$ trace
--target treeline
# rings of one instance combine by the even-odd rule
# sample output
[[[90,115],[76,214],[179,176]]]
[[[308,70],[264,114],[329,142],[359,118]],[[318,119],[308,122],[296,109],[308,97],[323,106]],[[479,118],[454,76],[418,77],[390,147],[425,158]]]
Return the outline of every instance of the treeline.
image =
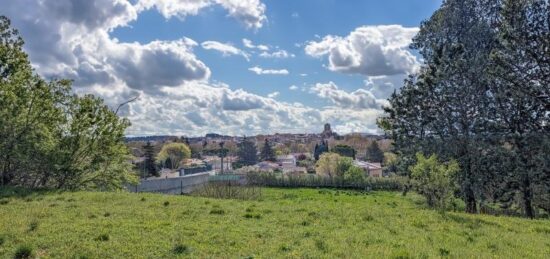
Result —
[[[48,81],[35,74],[27,56],[22,49],[23,41],[16,31],[10,27],[10,22],[5,16],[0,16],[0,185],[16,185],[34,188],[39,187],[71,189],[93,188],[106,189],[121,188],[124,183],[135,180],[128,158],[128,151],[123,141],[125,129],[130,125],[129,121],[120,118],[99,98],[92,95],[77,96],[72,93],[70,80],[56,80]]]
[[[447,0],[429,19],[421,24],[420,31],[413,40],[412,48],[422,55],[424,62],[418,73],[410,76],[399,93],[394,93],[389,100],[390,107],[385,108],[388,116],[379,120],[379,124],[394,141],[399,157],[399,170],[403,173],[410,172],[408,168],[416,162],[415,153],[420,151],[426,154],[436,154],[444,161],[457,160],[460,169],[454,179],[458,184],[457,195],[465,201],[467,212],[476,213],[485,207],[496,206],[508,210],[515,210],[531,218],[544,211],[550,214],[550,133],[549,129],[550,103],[550,2],[542,0]]]

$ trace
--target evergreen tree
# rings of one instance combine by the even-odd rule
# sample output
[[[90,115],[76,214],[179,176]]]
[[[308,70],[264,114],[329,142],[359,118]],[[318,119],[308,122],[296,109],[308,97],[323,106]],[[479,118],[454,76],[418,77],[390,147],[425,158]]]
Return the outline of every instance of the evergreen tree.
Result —
[[[419,34],[414,38],[412,47],[420,52],[426,62],[417,74],[409,77],[399,93],[394,93],[390,99],[390,107],[384,108],[389,116],[380,120],[379,124],[392,138],[399,157],[398,168],[405,170],[416,161],[414,154],[419,151],[428,154],[436,154],[445,161],[456,159],[460,169],[456,176],[460,187],[460,193],[466,204],[466,211],[474,213],[487,202],[498,202],[502,205],[514,207],[521,205],[526,216],[536,217],[535,205],[543,210],[549,198],[549,150],[548,146],[550,63],[549,2],[544,0],[486,0],[482,1],[466,0],[447,0],[432,16],[429,20],[422,23]]]
[[[260,160],[263,161],[268,161],[275,162],[276,160],[276,154],[267,138],[266,137],[264,144],[260,153]]]
[[[247,138],[245,137],[242,142],[238,143],[237,148],[237,155],[239,159],[239,163],[243,165],[248,166],[256,164],[258,160],[257,154],[257,150],[255,144]]]
[[[423,55],[425,62],[419,73],[408,78],[400,93],[394,93],[390,99],[391,108],[385,108],[390,116],[381,125],[390,131],[402,163],[398,168],[405,171],[416,161],[415,153],[419,151],[429,154],[436,154],[444,160],[456,159],[461,167],[458,176],[461,189],[461,194],[466,204],[466,211],[476,213],[482,185],[473,167],[481,157],[479,148],[481,143],[486,140],[481,133],[486,129],[492,101],[492,96],[488,93],[492,80],[487,71],[490,67],[490,54],[497,43],[496,33],[492,26],[498,14],[498,0],[479,1],[475,0],[450,0],[443,3],[442,7],[435,12],[429,20],[422,23],[419,33],[413,40],[412,48],[417,50]]]
[[[494,125],[494,130],[500,133],[499,143],[508,145],[511,151],[512,157],[508,177],[503,178],[506,183],[499,193],[501,199],[508,200],[515,195],[519,196],[525,215],[531,218],[535,217],[535,206],[545,209],[543,204],[550,199],[550,190],[550,155],[548,145],[549,140],[550,94],[550,2],[542,0],[505,0],[502,8],[499,35],[499,47],[493,52],[492,59],[495,64],[491,72],[498,84],[491,90],[495,97],[495,109],[496,119]]]
[[[383,162],[384,158],[384,154],[382,150],[380,148],[377,142],[378,141],[372,141],[370,145],[368,147],[366,151],[366,157],[367,161],[374,162],[379,162],[379,163]]]
[[[159,176],[159,174],[156,167],[155,160],[154,148],[150,141],[147,141],[146,145],[143,146],[145,153],[145,159],[144,164],[145,162],[145,168],[148,176]]]
[[[314,157],[316,161],[319,160],[321,154],[326,153],[324,152],[329,152],[329,149],[328,142],[324,141],[322,141],[320,145],[318,144],[315,145],[314,150]]]
[[[340,156],[349,157],[355,160],[356,155],[356,151],[351,146],[339,144],[339,145],[334,146],[332,151],[335,153],[339,154]]]

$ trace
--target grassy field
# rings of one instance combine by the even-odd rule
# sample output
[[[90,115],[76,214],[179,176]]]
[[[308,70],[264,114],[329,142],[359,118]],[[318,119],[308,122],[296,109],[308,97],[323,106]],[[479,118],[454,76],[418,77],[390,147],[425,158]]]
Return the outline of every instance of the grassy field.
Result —
[[[86,192],[44,193],[0,198],[0,258],[12,258],[19,247],[26,246],[41,258],[162,258],[185,257],[208,258],[426,258],[442,257],[479,258],[548,258],[550,254],[550,221],[449,213],[443,214],[423,208],[421,197],[410,195],[403,198],[399,193],[381,192],[366,194],[342,191],[307,189],[264,189],[260,201],[223,200],[184,196],[149,194]]]

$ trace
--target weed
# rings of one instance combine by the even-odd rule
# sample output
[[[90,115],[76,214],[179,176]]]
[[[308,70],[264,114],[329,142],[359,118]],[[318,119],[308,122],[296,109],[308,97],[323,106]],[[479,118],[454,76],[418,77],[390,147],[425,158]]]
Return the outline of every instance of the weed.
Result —
[[[15,252],[14,259],[22,259],[33,258],[35,257],[35,253],[33,248],[29,245],[22,245],[18,247]]]
[[[450,255],[450,251],[447,249],[443,248],[439,248],[439,252],[441,256],[448,256]]]
[[[109,212],[105,212],[103,216],[106,217],[110,217],[111,215],[111,213]]]
[[[219,209],[220,208],[216,209],[212,209],[210,212],[210,214],[214,214],[221,215],[225,214],[225,211],[223,209]]]
[[[144,198],[143,196],[141,199],[142,202],[145,202],[146,200],[145,196]]]
[[[291,247],[290,246],[286,244],[282,244],[279,249],[279,250],[283,252],[287,252],[291,250]]]
[[[110,239],[110,238],[109,234],[103,233],[105,234],[102,234],[95,238],[97,239],[94,240],[99,241],[109,241]]]
[[[38,228],[39,222],[35,220],[34,220],[30,222],[28,231],[31,232],[35,231]]]
[[[191,252],[191,248],[188,246],[184,244],[178,244],[174,246],[172,250],[174,254],[187,254]]]
[[[170,202],[168,201],[166,201],[162,204],[166,207],[170,205]]]
[[[242,217],[250,219],[251,218],[257,219],[261,219],[262,216],[259,214],[247,213]]]
[[[363,221],[367,221],[367,222],[375,220],[374,219],[374,217],[369,214],[363,216]]]
[[[328,250],[328,246],[324,240],[316,240],[315,243],[316,248],[320,251],[324,252],[325,254]]]

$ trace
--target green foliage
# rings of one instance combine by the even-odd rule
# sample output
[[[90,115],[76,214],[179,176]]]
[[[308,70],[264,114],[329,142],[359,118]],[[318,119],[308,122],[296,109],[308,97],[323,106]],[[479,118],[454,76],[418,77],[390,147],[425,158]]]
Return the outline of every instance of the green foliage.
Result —
[[[54,192],[34,194],[43,200],[34,199],[31,203],[25,201],[25,197],[11,196],[12,201],[0,210],[0,228],[7,241],[0,247],[0,258],[12,258],[19,245],[28,244],[33,246],[37,256],[51,258],[78,258],[84,254],[89,258],[172,258],[177,257],[210,258],[240,258],[251,255],[257,258],[277,258],[289,256],[301,258],[390,258],[394,255],[407,255],[413,258],[440,258],[442,249],[449,252],[449,257],[482,258],[544,258],[550,251],[548,236],[550,221],[544,219],[530,220],[519,218],[469,214],[454,212],[443,214],[433,210],[425,209],[424,198],[413,193],[404,197],[396,192],[368,192],[328,189],[285,189],[263,188],[261,200],[219,199],[146,193],[106,192]],[[27,233],[27,224],[40,214],[41,225],[34,234]],[[117,217],[103,218],[90,218],[85,215],[102,215],[105,210]],[[209,214],[215,208],[224,210],[225,214]],[[95,240],[102,234],[108,234],[108,241]],[[280,249],[283,244],[290,248],[289,252],[282,253]],[[170,207],[166,209],[162,205],[164,201],[170,201]],[[55,208],[48,205],[53,202],[59,203]],[[77,210],[68,205],[78,205]]]
[[[351,183],[353,184],[355,183],[360,184],[364,181],[365,175],[365,173],[363,169],[355,166],[352,166],[348,168],[348,169],[344,174],[344,179],[347,183]]]
[[[152,146],[150,141],[147,141],[146,145],[143,146],[145,158],[144,164],[145,162],[145,168],[148,176],[159,176],[159,173],[156,166],[155,159],[154,147]]]
[[[171,169],[177,169],[182,166],[183,162],[191,157],[191,151],[187,145],[183,143],[166,143],[162,148],[156,158],[157,162],[161,163]]]
[[[402,190],[407,179],[403,177],[386,177],[382,178],[366,177],[359,178],[359,168],[355,167],[350,167],[348,175],[348,179],[346,179],[346,175],[342,176],[335,176],[331,177],[322,175],[311,174],[293,175],[285,175],[274,173],[260,173],[252,172],[247,175],[247,181],[250,185],[255,186],[282,187],[299,188],[297,187],[320,188],[340,188],[353,189],[365,191],[375,190],[394,191]]]
[[[15,252],[14,257],[14,259],[27,259],[34,258],[36,254],[32,246],[28,245],[20,245]]]
[[[448,163],[441,163],[438,159],[437,155],[434,154],[427,158],[421,153],[416,153],[417,163],[411,167],[411,176],[413,184],[416,190],[426,198],[428,206],[442,210],[448,209],[451,203],[455,189],[455,177],[457,172],[459,172],[459,167],[457,162],[453,160]]]
[[[329,153],[324,153],[320,156],[318,161],[316,163],[316,174],[319,175],[326,176],[330,177],[343,176],[346,171],[352,166],[352,159],[348,157],[343,157],[335,153]]]
[[[379,163],[383,162],[384,158],[384,153],[380,148],[377,142],[378,141],[372,141],[370,145],[367,148],[366,153],[366,157],[367,161],[374,162],[379,162]]]
[[[354,149],[350,146],[340,144],[333,147],[332,152],[339,154],[340,156],[349,157],[353,159],[355,159],[356,153],[355,149]]]
[[[130,125],[128,121],[120,118],[98,98],[90,95],[76,96],[71,93],[71,82],[67,80],[53,80],[49,82],[34,74],[27,56],[22,49],[23,43],[15,30],[11,29],[9,20],[2,16],[0,22],[0,137],[0,184],[21,185],[29,187],[48,187],[68,189],[84,189],[88,188],[119,189],[126,183],[135,181],[128,158],[128,152],[123,140],[125,129]]]
[[[468,0],[448,0],[427,20],[422,23],[419,32],[413,40],[412,48],[418,50],[425,61],[418,73],[409,77],[399,92],[392,95],[386,108],[387,116],[378,120],[378,124],[393,140],[398,159],[395,169],[403,174],[415,161],[415,152],[436,154],[443,160],[456,159],[460,166],[457,176],[460,194],[466,205],[466,211],[474,213],[487,203],[496,203],[509,208],[520,207],[526,217],[534,217],[548,203],[550,151],[548,145],[550,65],[550,26],[548,22],[550,13],[550,2],[542,0],[490,0],[486,1]]]
[[[329,152],[329,146],[327,141],[324,141],[320,143],[322,144],[316,144],[314,148],[314,157],[315,161],[319,160],[319,159],[322,153]]]
[[[276,160],[276,155],[274,150],[267,138],[266,138],[263,146],[260,153],[260,160],[263,161],[268,161],[275,162]]]
[[[245,137],[242,142],[237,145],[238,150],[237,151],[237,156],[239,157],[239,161],[242,165],[247,166],[253,165],[257,163],[258,159],[257,154],[257,150],[255,144],[247,138]]]

